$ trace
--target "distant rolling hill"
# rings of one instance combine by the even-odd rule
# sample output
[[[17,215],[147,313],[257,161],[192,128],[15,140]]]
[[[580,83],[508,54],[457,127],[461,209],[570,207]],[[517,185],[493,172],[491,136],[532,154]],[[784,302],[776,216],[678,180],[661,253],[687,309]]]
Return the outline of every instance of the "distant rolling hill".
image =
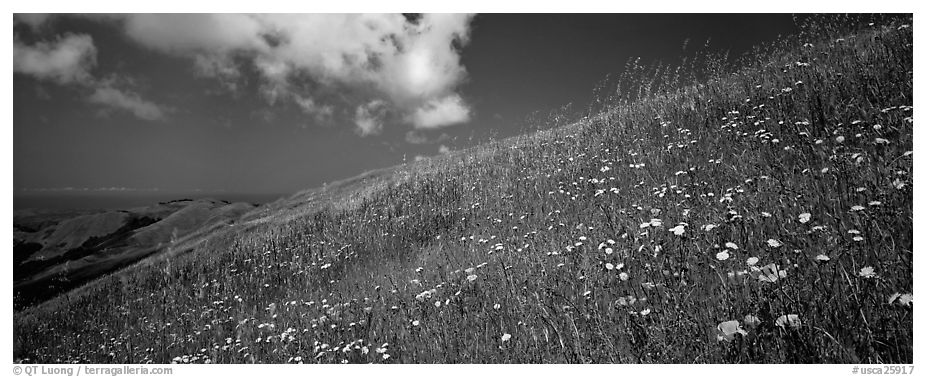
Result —
[[[255,205],[247,203],[232,203],[210,199],[178,200],[125,210],[22,210],[14,212],[14,301],[16,308],[30,305],[48,298],[165,249],[199,229],[226,226],[245,213],[254,209]]]

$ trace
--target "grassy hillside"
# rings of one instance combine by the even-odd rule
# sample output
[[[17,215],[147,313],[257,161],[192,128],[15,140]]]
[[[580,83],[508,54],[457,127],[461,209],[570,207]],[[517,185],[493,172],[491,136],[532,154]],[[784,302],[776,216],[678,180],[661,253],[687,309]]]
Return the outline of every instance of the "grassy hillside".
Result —
[[[912,363],[912,200],[912,28],[906,20],[837,35],[831,24],[811,24],[803,35],[757,52],[735,72],[713,65],[683,74],[658,66],[621,80],[619,96],[601,96],[595,112],[573,124],[485,145],[376,174],[361,185],[344,185],[297,195],[187,252],[141,264],[15,315],[15,358],[32,362],[357,363],[487,362]]]

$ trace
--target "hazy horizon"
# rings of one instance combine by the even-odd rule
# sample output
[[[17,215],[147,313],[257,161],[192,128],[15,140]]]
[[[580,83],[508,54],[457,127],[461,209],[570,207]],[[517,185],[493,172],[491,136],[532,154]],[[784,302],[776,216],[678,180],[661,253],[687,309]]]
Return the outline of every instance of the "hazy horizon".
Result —
[[[190,191],[185,192],[177,191],[51,191],[47,192],[18,192],[13,195],[13,207],[14,211],[30,209],[53,210],[82,209],[90,210],[95,209],[125,209],[155,205],[162,202],[187,199],[208,199],[225,200],[231,202],[245,202],[255,204],[262,204],[272,202],[278,199],[292,195],[293,193],[268,194],[264,193],[241,193]]]

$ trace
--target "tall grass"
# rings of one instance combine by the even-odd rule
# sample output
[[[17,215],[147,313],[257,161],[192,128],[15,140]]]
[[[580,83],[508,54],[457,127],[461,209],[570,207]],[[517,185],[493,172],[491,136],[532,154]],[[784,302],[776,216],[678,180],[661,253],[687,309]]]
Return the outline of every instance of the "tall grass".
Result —
[[[845,22],[810,20],[802,34],[758,50],[732,67],[718,56],[681,68],[632,68],[587,109],[550,123],[574,122],[400,167],[362,192],[363,197],[328,195],[329,203],[281,221],[244,223],[220,240],[201,245],[192,252],[153,260],[104,278],[34,308],[15,313],[15,358],[29,362],[394,363],[616,362],[705,363],[912,363],[912,281],[912,20],[908,17],[847,31]]]

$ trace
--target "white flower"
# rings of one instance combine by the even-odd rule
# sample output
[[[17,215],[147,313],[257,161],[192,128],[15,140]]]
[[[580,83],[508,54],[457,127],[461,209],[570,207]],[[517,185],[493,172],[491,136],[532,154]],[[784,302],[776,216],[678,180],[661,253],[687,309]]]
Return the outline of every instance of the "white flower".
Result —
[[[506,342],[510,340],[512,336],[510,335],[512,334],[504,333],[506,334],[502,335],[501,340],[502,342]]]
[[[820,254],[815,257],[815,258],[817,261],[824,262],[830,261],[830,257],[824,254]]]
[[[468,276],[467,275],[467,280],[471,282],[476,280],[478,277],[477,275],[473,274]]]
[[[905,294],[898,293],[894,293],[887,301],[888,304],[896,304],[902,306],[911,306],[913,301],[913,297],[912,293],[903,293]]]
[[[865,209],[865,207],[860,205],[853,205],[850,210],[853,211],[861,211]]]
[[[707,224],[701,227],[705,231],[710,231],[718,226],[714,224]]]
[[[758,280],[762,282],[770,283],[774,283],[778,281],[778,280],[787,276],[787,272],[783,269],[779,269],[778,265],[773,263],[762,267],[757,270],[753,272],[753,276]]]
[[[611,263],[606,263],[605,266],[607,270],[612,270],[614,269],[614,265]]]
[[[748,333],[741,328],[739,321],[735,320],[731,320],[719,323],[717,327],[717,341],[732,341],[737,333],[745,337]]]
[[[418,320],[414,320],[410,323],[414,326],[418,326],[420,325],[420,321]]]
[[[724,250],[716,254],[716,259],[723,261],[729,259],[730,255],[728,251],[726,250]]]
[[[802,213],[798,216],[800,224],[801,223],[805,223],[809,222],[811,218],[811,214],[809,213]]]
[[[753,266],[758,263],[759,259],[760,258],[754,257],[749,257],[746,262],[748,266]]]
[[[753,315],[745,315],[744,320],[745,324],[751,326],[756,326],[760,324],[761,324],[761,320],[757,317]]]
[[[864,278],[873,278],[877,276],[878,275],[874,272],[874,268],[870,266],[865,266],[867,267],[863,267],[860,271],[858,275]]]
[[[799,328],[802,324],[801,320],[797,314],[790,314],[786,315],[783,315],[777,318],[775,322],[775,325],[782,328],[790,327],[793,328]]]
[[[679,225],[669,229],[669,231],[673,232],[676,236],[680,236],[684,234],[685,233],[685,229],[684,225],[679,224]]]
[[[734,243],[730,242],[726,242],[728,243],[725,243],[725,247],[730,248],[728,249],[738,250],[738,246]]]
[[[767,243],[770,247],[777,248],[782,246],[782,245],[779,240],[773,239],[769,239],[768,238]]]
[[[629,279],[629,275],[627,273],[623,272],[622,271],[619,275],[620,280],[625,281],[627,281]]]

